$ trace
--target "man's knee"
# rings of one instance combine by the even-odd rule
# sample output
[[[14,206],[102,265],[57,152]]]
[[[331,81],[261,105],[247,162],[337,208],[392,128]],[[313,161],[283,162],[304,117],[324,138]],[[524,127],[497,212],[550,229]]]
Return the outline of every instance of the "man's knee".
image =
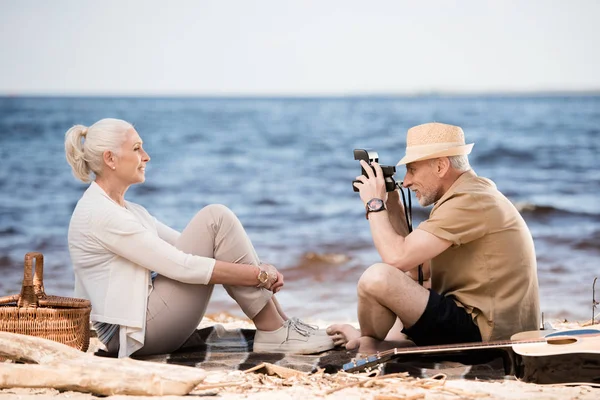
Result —
[[[371,295],[383,292],[391,282],[391,276],[397,274],[398,270],[390,265],[383,263],[376,263],[367,268],[359,279],[357,289],[359,295]]]

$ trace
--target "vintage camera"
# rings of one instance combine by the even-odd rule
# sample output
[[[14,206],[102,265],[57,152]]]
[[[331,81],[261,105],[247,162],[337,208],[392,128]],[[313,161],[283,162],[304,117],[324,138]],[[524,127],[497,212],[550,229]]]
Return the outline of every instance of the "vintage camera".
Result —
[[[375,172],[374,167],[370,164],[373,162],[379,162],[378,154],[376,151],[363,149],[354,149],[354,160],[363,160],[367,162]],[[393,177],[396,170],[395,166],[388,166],[380,165],[381,169],[382,169],[386,186],[386,191],[389,192],[396,190],[396,183]],[[354,186],[354,182],[355,183],[360,181],[353,181],[353,189],[356,193],[359,190]],[[361,168],[362,173],[364,176],[368,176],[364,168]]]

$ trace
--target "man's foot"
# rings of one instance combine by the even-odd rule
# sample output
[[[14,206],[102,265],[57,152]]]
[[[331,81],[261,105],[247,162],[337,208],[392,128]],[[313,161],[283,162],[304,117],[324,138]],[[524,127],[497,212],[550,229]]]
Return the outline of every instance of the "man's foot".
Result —
[[[282,327],[274,331],[262,331],[257,329],[254,341],[253,351],[257,352],[276,353],[307,354],[312,354],[322,352],[330,349],[334,347],[332,339],[326,335],[317,335],[310,329],[305,328],[294,319],[289,319],[283,323]]]
[[[415,343],[410,340],[390,341],[384,340],[382,341],[368,336],[364,336],[359,338],[352,342],[353,348],[358,348],[357,353],[364,355],[371,355],[380,352],[390,350],[395,348],[410,347],[414,347]]]
[[[358,347],[358,340],[361,336],[361,332],[357,329],[351,325],[347,324],[335,324],[330,326],[326,329],[326,333],[332,337],[333,343],[337,346],[344,346],[350,350]]]

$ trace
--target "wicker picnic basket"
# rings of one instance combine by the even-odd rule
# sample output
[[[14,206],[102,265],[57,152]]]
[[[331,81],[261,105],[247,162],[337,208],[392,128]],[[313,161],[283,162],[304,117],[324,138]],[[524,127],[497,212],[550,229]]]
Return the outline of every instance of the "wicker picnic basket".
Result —
[[[36,336],[62,343],[85,352],[88,348],[90,336],[89,320],[91,309],[91,304],[88,300],[75,298],[46,295],[43,284],[43,255],[38,252],[30,252],[25,255],[24,270],[24,276],[21,293],[16,295],[0,297],[0,331]],[[35,274],[32,273],[34,259],[35,261]]]

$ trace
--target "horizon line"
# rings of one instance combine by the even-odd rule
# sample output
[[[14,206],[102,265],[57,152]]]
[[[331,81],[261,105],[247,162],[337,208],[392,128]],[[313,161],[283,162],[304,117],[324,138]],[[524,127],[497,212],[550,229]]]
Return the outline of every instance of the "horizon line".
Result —
[[[215,92],[199,93],[170,92],[142,93],[130,93],[72,92],[57,93],[49,92],[31,92],[17,93],[0,91],[0,97],[5,98],[110,98],[227,98],[299,98],[403,98],[426,97],[458,97],[481,96],[500,97],[519,96],[549,97],[572,96],[600,96],[600,88],[584,90],[536,90],[478,91],[438,91],[434,90],[428,91],[402,92],[358,92],[338,93],[334,92],[310,93],[245,93],[237,92],[219,93]]]

